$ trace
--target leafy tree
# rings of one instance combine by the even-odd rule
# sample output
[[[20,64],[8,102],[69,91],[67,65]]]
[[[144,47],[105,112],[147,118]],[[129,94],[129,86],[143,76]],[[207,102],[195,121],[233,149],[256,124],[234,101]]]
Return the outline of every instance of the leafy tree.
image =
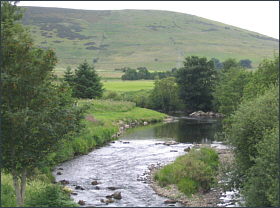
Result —
[[[246,60],[241,60],[239,61],[239,65],[245,68],[252,68],[251,63],[253,62],[248,59],[244,59]]]
[[[211,102],[213,98],[212,94],[214,90],[214,84],[216,71],[214,69],[214,63],[212,60],[208,61],[206,57],[200,58],[196,56],[186,57],[186,62],[184,62],[184,67],[178,69],[175,75],[176,81],[178,85],[179,91],[179,97],[183,100],[186,109],[190,111],[197,110],[211,110],[212,106]]]
[[[227,71],[231,68],[235,68],[238,67],[239,64],[238,63],[236,60],[237,59],[229,58],[225,60],[222,64],[223,64],[223,69],[221,70],[225,72]]]
[[[121,79],[124,80],[138,80],[138,74],[136,70],[134,69],[129,69],[131,68],[127,69],[124,75],[122,75]]]
[[[215,67],[220,70],[223,68],[223,63],[219,63],[221,62],[217,59],[215,58],[210,59],[213,60],[215,64]]]
[[[249,170],[248,176],[248,180],[244,184],[244,189],[241,193],[245,196],[245,207],[279,207],[279,128],[273,128],[272,130],[264,131],[263,138],[256,146],[258,156],[254,157],[253,160],[256,163]]]
[[[17,206],[24,206],[25,191],[27,178],[32,175],[34,168],[40,165],[47,156],[56,149],[62,139],[70,139],[70,136],[80,129],[80,124],[83,109],[78,109],[74,107],[68,87],[64,83],[60,83],[54,75],[53,70],[56,63],[56,57],[53,50],[44,50],[35,47],[28,31],[24,29],[20,23],[15,22],[22,17],[23,11],[16,6],[17,2],[10,2],[2,1],[1,4],[1,169],[10,172],[13,178],[17,202]]]
[[[259,65],[258,70],[253,73],[253,76],[250,82],[245,85],[244,89],[244,96],[246,99],[250,99],[254,98],[258,95],[262,94],[272,85],[279,83],[279,53],[274,52],[274,60],[272,60],[264,59]]]
[[[180,109],[182,104],[181,103],[178,96],[178,88],[174,77],[168,77],[170,78],[165,78],[161,80],[156,80],[155,82],[155,86],[151,93],[149,97],[149,102],[151,106],[151,108],[157,109],[168,110],[173,110]]]
[[[83,63],[78,66],[75,70],[75,74],[73,80],[74,84],[73,85],[73,96],[77,98],[87,98],[91,99],[96,98],[101,98],[103,93],[103,89],[102,88],[103,84],[101,83],[101,79],[96,72],[93,67],[88,64],[86,60]]]
[[[279,129],[279,86],[274,86],[263,94],[252,100],[241,103],[240,105],[230,118],[230,124],[226,130],[230,142],[234,147],[236,166],[232,173],[233,176],[235,176],[231,182],[232,187],[240,187],[244,189],[247,194],[249,190],[255,189],[255,194],[259,190],[264,196],[269,195],[275,199],[275,195],[271,196],[270,191],[273,192],[276,187],[272,187],[268,192],[264,193],[264,188],[278,177],[277,173],[270,173],[275,170],[275,164],[277,167],[279,175],[279,161],[277,166],[277,156],[273,157],[270,151],[277,152],[271,145],[275,143],[274,139],[275,133],[280,131],[274,129]],[[267,177],[263,179],[261,183],[256,183],[255,177],[260,178],[264,175]],[[273,162],[271,166],[268,164],[262,167],[264,162]],[[261,191],[258,186],[264,186]],[[279,152],[279,146],[277,146],[278,150]],[[269,139],[273,139],[270,142]],[[266,167],[268,169],[262,169]],[[262,194],[256,194],[259,196]]]
[[[213,102],[219,103],[218,104],[218,111],[223,114],[229,116],[238,106],[242,101],[243,100],[244,86],[250,81],[251,77],[251,72],[246,71],[244,68],[238,67],[233,67],[225,71],[223,71],[220,75],[219,81],[213,94],[214,98]]]
[[[137,74],[138,75],[138,79],[149,79],[150,77],[150,72],[145,68],[140,68]]]

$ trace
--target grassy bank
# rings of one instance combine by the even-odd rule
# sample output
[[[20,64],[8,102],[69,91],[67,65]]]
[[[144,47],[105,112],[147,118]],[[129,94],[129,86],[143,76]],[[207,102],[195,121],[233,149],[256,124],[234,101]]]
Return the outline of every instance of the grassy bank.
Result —
[[[200,150],[193,149],[187,154],[179,157],[172,163],[165,166],[161,169],[154,175],[154,179],[158,182],[159,185],[163,187],[172,184],[176,184],[179,190],[185,194],[185,195],[190,196],[198,191],[201,192],[205,192],[209,191],[211,186],[215,181],[215,177],[217,174],[219,159],[218,155],[213,149],[209,148],[201,148]]]
[[[51,154],[46,159],[46,166],[36,169],[36,174],[28,181],[26,189],[26,195],[25,206],[35,207],[38,206],[59,207],[63,206],[66,207],[79,206],[78,204],[74,203],[72,199],[68,197],[69,192],[66,188],[63,192],[63,187],[58,184],[53,184],[54,178],[51,173],[51,168],[55,166],[59,163],[70,159],[79,154],[85,154],[97,147],[107,144],[109,141],[113,140],[112,135],[117,133],[119,129],[118,123],[120,119],[125,123],[136,120],[141,123],[145,121],[150,122],[158,122],[163,120],[168,115],[143,108],[138,108],[135,103],[131,102],[103,100],[90,100],[78,100],[79,106],[88,104],[89,108],[83,121],[86,127],[84,132],[81,133],[80,136],[73,138],[72,142],[64,141],[60,144],[59,151]],[[1,207],[15,207],[16,205],[15,191],[14,190],[12,176],[1,171]]]

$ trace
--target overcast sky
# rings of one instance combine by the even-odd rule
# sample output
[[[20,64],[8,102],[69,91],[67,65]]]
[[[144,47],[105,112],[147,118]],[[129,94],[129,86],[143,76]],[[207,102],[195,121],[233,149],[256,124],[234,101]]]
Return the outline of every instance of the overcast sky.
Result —
[[[279,39],[279,1],[22,1],[17,5],[22,6],[29,6],[52,7],[76,9],[97,10],[111,10],[134,9],[157,10],[163,10],[172,11],[195,15],[201,17],[220,22],[252,31],[275,38]]]

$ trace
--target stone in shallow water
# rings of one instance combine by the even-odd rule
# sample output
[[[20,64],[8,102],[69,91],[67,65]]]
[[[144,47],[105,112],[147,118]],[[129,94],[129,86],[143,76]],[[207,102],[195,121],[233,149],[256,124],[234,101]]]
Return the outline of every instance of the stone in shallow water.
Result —
[[[122,199],[121,192],[117,191],[115,193],[114,191],[113,197],[116,199]]]

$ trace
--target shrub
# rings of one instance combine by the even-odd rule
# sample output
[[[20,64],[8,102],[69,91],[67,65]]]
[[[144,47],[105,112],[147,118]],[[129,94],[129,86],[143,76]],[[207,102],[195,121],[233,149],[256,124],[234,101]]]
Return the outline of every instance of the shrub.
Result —
[[[72,200],[74,199],[71,198],[63,191],[62,186],[57,184],[53,185],[52,184],[45,187],[45,188],[34,193],[33,194],[30,199],[28,203],[28,206],[35,207],[79,207],[79,205]]]

